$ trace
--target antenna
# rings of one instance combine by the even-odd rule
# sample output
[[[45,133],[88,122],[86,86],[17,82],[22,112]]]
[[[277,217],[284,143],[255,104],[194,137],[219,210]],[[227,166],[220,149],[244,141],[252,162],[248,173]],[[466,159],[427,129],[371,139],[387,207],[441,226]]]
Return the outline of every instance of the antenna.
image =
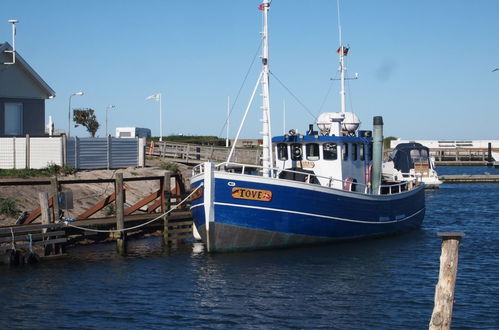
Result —
[[[2,64],[5,64],[10,65],[15,64],[16,50],[15,43],[16,27],[16,23],[20,22],[16,19],[11,19],[7,21],[12,24],[12,50],[6,50],[3,52],[7,53],[11,53],[12,55],[12,62],[5,62]]]

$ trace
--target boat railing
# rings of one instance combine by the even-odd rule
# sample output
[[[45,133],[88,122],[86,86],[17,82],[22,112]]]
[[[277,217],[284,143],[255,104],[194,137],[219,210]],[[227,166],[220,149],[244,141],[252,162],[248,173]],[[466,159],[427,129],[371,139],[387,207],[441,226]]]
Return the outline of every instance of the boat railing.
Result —
[[[332,189],[352,191],[357,191],[356,187],[360,186],[365,194],[369,194],[372,193],[371,184],[369,183],[353,182],[349,180],[345,180],[328,177],[315,174],[287,169],[271,168],[269,170],[272,178],[279,178],[279,174],[284,172],[301,175],[305,178],[303,182],[311,183],[314,178],[322,179],[327,182],[327,185],[321,185]],[[264,166],[228,162],[224,162],[215,165],[215,169],[219,171],[233,171],[238,168],[238,173],[245,174],[251,174],[261,176],[264,170]],[[389,184],[380,185],[379,187],[378,194],[395,194],[412,189],[421,183],[421,178],[415,177],[417,178],[412,177],[407,180]],[[205,169],[203,163],[193,167],[193,175],[198,175],[204,173]],[[333,186],[334,183],[340,183],[343,189],[339,189]],[[357,192],[361,192],[360,188]]]

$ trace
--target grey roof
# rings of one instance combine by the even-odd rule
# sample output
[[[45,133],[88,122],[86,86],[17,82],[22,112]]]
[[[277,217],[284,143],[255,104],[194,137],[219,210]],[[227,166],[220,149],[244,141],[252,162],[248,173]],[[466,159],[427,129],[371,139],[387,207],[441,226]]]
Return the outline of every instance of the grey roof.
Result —
[[[19,52],[16,51],[16,64],[19,64],[27,73],[31,75],[34,79],[46,92],[49,98],[55,97],[56,93],[36,72],[22,57],[19,53]],[[6,50],[12,50],[12,49],[11,45],[7,42],[0,44],[0,52],[4,52]]]

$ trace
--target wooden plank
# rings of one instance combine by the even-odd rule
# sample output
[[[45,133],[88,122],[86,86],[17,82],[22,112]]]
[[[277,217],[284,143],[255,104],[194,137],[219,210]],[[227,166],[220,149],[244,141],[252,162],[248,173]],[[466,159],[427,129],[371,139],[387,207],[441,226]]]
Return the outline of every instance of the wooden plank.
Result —
[[[13,231],[15,233],[25,233],[37,230],[46,229],[56,229],[64,227],[64,224],[62,224],[56,223],[58,224],[41,225],[43,224],[25,225],[5,226],[1,226],[0,229],[0,235],[9,234],[11,234],[11,227]]]
[[[133,205],[129,207],[124,211],[124,215],[129,215],[144,206],[148,204],[159,197],[160,197],[161,193],[161,190],[157,190],[159,191],[154,192],[148,196]]]
[[[48,180],[20,180],[2,179],[0,182],[0,186],[22,186],[27,185],[31,186],[36,185],[50,185],[52,181]],[[71,180],[60,180],[58,184],[76,184],[99,183],[110,183],[114,182],[114,179],[75,179]],[[145,177],[134,177],[124,178],[124,182],[135,181],[139,181],[158,180],[162,178],[162,176],[147,176]]]
[[[113,193],[100,201],[91,208],[86,211],[80,215],[76,217],[77,220],[86,219],[94,214],[116,199],[116,195],[117,194]]]
[[[32,246],[46,246],[52,244],[56,244],[65,243],[67,240],[67,238],[59,238],[55,239],[47,240],[43,241],[39,241],[33,242]],[[25,248],[29,248],[29,243],[25,243],[21,244],[16,244],[16,249]],[[11,248],[10,244],[9,246],[0,246],[0,251],[4,251]]]
[[[65,235],[66,231],[52,231],[54,232],[40,233],[36,233],[31,235],[33,241],[42,239],[43,238],[55,236],[60,236]],[[22,234],[24,235],[14,236],[14,238],[15,242],[22,241],[30,241],[29,234]],[[7,236],[5,237],[0,237],[0,243],[9,242],[11,242],[12,238],[12,237]]]
[[[29,213],[29,215],[21,224],[26,225],[24,224],[29,224],[31,223],[41,215],[41,210],[39,206],[38,208]],[[49,207],[52,207],[53,205],[53,200],[51,197],[49,200]]]
[[[161,206],[161,200],[157,200],[157,201],[148,207],[147,212],[147,213],[151,213],[155,210]]]

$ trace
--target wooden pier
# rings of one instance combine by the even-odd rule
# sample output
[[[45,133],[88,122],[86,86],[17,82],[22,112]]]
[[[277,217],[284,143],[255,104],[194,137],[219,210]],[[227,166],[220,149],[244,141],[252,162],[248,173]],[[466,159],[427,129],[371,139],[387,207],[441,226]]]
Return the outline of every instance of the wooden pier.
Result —
[[[161,142],[157,141],[158,142],[153,142],[148,146],[147,155],[170,159],[183,163],[190,164],[198,164],[206,161],[219,162],[226,162],[231,148],[222,147],[199,145],[184,143],[174,143],[165,141]],[[231,162],[259,165],[261,161],[261,148],[236,148]]]
[[[0,252],[9,253],[8,264],[19,264],[14,261],[14,256],[19,259],[17,252],[25,253],[32,252],[33,247],[42,246],[43,250],[36,250],[41,256],[62,255],[66,248],[84,241],[89,242],[116,241],[118,254],[126,254],[127,238],[132,237],[138,237],[153,233],[161,234],[166,247],[186,239],[192,238],[193,222],[188,206],[189,200],[183,184],[182,177],[177,173],[173,175],[167,170],[164,176],[123,178],[122,173],[117,173],[114,179],[60,180],[54,177],[49,180],[0,181],[0,186],[33,185],[46,185],[51,193],[39,192],[39,207],[29,212],[19,224],[8,226],[0,226]],[[64,217],[64,205],[61,204],[62,186],[89,183],[103,184],[114,183],[114,192],[98,200],[94,205],[72,219]],[[159,182],[158,190],[125,208],[127,187],[123,182],[133,182],[143,180]],[[114,205],[115,214],[111,216],[102,216],[102,210],[109,204]]]
[[[461,175],[449,175],[439,176],[439,179],[444,183],[456,184],[459,183],[499,183],[499,175],[468,175],[465,174]]]

